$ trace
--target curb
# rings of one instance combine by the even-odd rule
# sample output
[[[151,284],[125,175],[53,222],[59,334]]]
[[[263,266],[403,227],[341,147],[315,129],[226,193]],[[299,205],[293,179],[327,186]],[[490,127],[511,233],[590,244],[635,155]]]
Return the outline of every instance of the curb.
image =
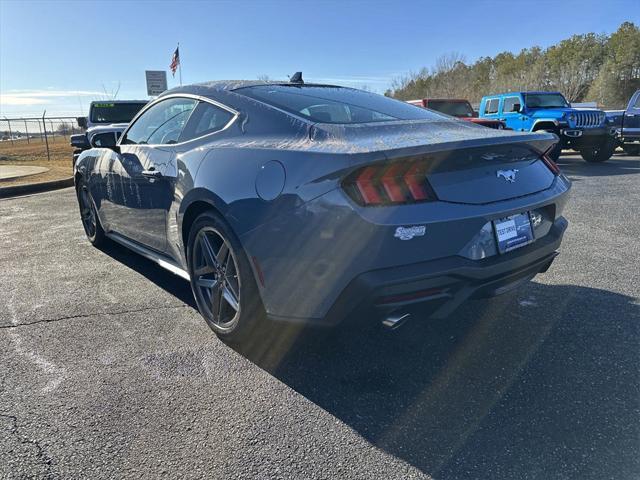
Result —
[[[64,179],[45,182],[36,183],[4,187],[0,187],[0,198],[4,198],[28,194],[49,191],[69,187],[74,185],[74,177],[69,177]]]

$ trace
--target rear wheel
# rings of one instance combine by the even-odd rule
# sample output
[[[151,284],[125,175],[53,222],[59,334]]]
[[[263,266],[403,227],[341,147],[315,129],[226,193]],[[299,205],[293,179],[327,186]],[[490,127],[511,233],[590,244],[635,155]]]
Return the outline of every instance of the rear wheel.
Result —
[[[76,189],[77,193],[81,219],[86,236],[93,245],[97,247],[105,243],[106,239],[103,228],[102,228],[92,196],[84,179],[80,179]]]
[[[226,341],[242,342],[255,332],[264,322],[265,315],[257,286],[247,257],[239,242],[224,220],[214,212],[206,212],[197,217],[190,230],[187,251],[190,279],[193,292],[200,312],[214,332]]]
[[[580,153],[584,160],[591,163],[598,163],[606,161],[611,158],[616,147],[614,139],[608,138],[599,145],[595,147],[587,148],[583,148],[579,150]]]
[[[635,156],[640,155],[640,144],[628,144],[623,146],[623,149],[626,155],[633,156]]]

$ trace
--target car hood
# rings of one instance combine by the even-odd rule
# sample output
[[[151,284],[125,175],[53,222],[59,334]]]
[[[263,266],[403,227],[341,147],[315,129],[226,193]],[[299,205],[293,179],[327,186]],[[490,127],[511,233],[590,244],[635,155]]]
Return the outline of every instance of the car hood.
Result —
[[[98,133],[111,132],[121,132],[125,130],[129,124],[127,123],[118,123],[114,124],[111,124],[94,126],[87,129],[87,135],[93,135]]]
[[[598,114],[603,112],[601,110],[593,109],[586,109],[564,108],[552,108],[548,109],[538,109],[533,112],[532,117],[537,118],[555,118],[559,119],[567,116],[572,113],[584,112],[585,113],[594,113]]]

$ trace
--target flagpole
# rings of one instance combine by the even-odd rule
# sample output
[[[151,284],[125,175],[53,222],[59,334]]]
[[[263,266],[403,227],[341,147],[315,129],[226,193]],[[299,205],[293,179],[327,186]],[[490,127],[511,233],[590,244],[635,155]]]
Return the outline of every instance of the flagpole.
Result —
[[[182,86],[182,60],[179,55],[179,64],[178,62],[179,70],[179,76],[180,86]],[[179,50],[179,41],[178,43],[178,52]]]

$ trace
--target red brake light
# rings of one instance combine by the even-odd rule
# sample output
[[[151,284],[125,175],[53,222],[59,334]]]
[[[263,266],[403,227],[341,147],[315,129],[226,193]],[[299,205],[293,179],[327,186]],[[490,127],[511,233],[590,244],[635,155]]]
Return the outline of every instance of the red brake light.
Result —
[[[396,182],[396,178],[399,172],[403,169],[401,164],[398,163],[388,168],[381,178],[381,182],[389,199],[393,202],[403,202],[405,199],[404,193],[400,185]]]
[[[546,165],[555,175],[559,175],[561,172],[560,168],[555,161],[551,159],[548,155],[549,152],[555,148],[555,145],[554,145],[546,151],[542,156],[542,159]]]
[[[422,184],[426,182],[424,176],[419,176],[420,164],[416,163],[408,169],[407,173],[404,176],[404,180],[409,189],[411,194],[415,200],[424,200],[428,198],[427,194]]]
[[[362,198],[366,204],[377,204],[382,202],[381,197],[371,179],[376,175],[377,171],[375,167],[366,167],[356,179],[355,183]]]
[[[547,166],[555,175],[559,175],[561,172],[560,168],[557,164],[556,162],[555,162],[545,154],[545,155],[541,156],[544,162]]]
[[[423,201],[433,201],[437,199],[427,180],[425,170],[420,162],[396,162],[391,164],[384,164],[370,165],[359,170],[348,176],[343,183],[343,187],[352,199],[363,206],[413,203]]]

